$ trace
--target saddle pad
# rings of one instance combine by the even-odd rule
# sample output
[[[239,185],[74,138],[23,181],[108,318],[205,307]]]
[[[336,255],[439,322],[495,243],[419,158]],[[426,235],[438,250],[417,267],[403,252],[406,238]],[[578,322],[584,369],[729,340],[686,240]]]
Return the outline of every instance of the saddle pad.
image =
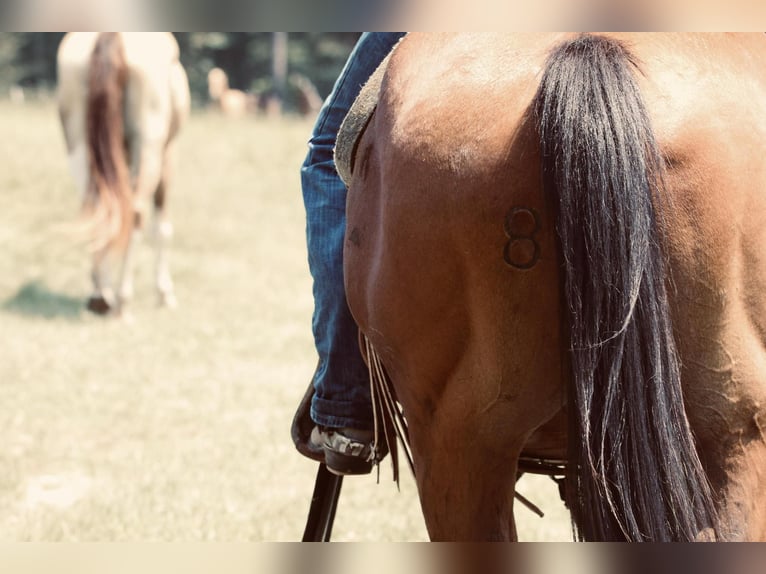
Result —
[[[343,121],[337,135],[334,156],[336,170],[347,187],[350,185],[353,170],[356,151],[358,142],[368,123],[377,105],[382,81],[392,53],[396,46],[392,50],[381,63],[365,84]]]

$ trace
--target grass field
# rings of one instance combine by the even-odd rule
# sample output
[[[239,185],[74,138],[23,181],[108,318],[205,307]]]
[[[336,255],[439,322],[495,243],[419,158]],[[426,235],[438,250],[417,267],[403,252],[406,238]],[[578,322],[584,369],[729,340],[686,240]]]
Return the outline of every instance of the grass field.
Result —
[[[230,120],[203,113],[194,115],[181,136],[180,169],[169,200],[176,232],[170,256],[180,307],[172,312],[156,309],[151,279],[152,251],[144,244],[138,255],[133,323],[91,317],[81,306],[89,288],[89,263],[85,251],[66,229],[75,219],[79,204],[66,165],[63,142],[54,108],[49,105],[16,106],[0,103],[0,181],[0,436],[0,539],[8,541],[284,541],[301,539],[317,465],[295,453],[289,435],[290,420],[317,361],[310,334],[311,282],[307,267],[298,169],[311,126],[309,121]],[[382,464],[380,485],[373,476],[346,479],[334,530],[334,540],[426,540],[413,480],[405,474],[400,493],[391,481],[388,463]],[[549,514],[542,521],[521,507],[517,511],[522,540],[570,540],[569,523],[553,484],[546,479],[523,478],[521,490]]]

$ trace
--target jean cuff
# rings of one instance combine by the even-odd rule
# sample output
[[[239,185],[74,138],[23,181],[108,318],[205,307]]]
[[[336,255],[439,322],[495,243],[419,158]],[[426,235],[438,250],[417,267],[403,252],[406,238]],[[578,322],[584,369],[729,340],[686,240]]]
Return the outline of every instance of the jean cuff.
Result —
[[[311,410],[311,417],[314,422],[319,425],[335,428],[339,428],[346,427],[361,430],[373,430],[374,426],[372,409],[372,405],[368,403],[358,403],[338,401],[330,401],[313,396]]]

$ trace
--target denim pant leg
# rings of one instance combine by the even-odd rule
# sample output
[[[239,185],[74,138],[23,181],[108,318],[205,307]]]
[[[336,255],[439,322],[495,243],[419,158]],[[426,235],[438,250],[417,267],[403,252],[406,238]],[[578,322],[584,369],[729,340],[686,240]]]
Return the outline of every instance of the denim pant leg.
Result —
[[[346,188],[334,168],[333,153],[337,133],[343,119],[366,81],[404,33],[363,33],[318,115],[309,144],[309,151],[301,170],[302,187],[307,219],[307,239],[310,271],[314,280],[313,290],[315,305],[312,326],[319,362],[313,381],[316,392],[311,406],[311,416],[315,423],[332,427],[348,427],[369,430],[373,424],[368,372],[359,350],[357,327],[347,306],[343,272],[343,248],[346,220]]]

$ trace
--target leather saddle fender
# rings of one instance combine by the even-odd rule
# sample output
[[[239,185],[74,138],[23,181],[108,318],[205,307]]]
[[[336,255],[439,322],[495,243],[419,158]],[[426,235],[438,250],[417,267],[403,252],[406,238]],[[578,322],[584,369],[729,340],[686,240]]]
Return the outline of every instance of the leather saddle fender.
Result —
[[[381,63],[365,84],[343,121],[338,131],[334,153],[334,159],[336,166],[336,170],[347,187],[350,186],[358,143],[377,106],[383,79],[392,54],[395,47]]]

